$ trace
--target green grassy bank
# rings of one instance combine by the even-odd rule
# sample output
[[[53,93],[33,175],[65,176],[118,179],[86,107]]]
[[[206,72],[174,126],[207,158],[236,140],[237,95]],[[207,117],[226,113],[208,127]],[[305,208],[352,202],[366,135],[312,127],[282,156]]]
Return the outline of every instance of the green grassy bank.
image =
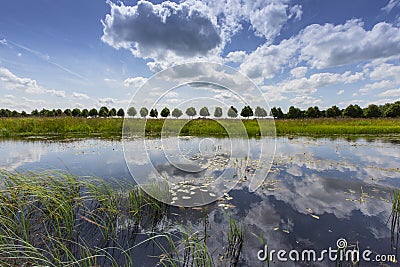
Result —
[[[0,137],[36,136],[51,135],[59,136],[68,135],[95,136],[98,135],[108,137],[120,137],[124,121],[122,118],[85,118],[62,117],[58,118],[0,118]],[[400,118],[394,119],[385,119],[381,118],[373,119],[354,119],[340,118],[334,119],[320,118],[318,119],[309,119],[275,120],[276,132],[277,135],[350,135],[354,134],[359,135],[367,134],[376,135],[400,134]],[[216,121],[209,119],[182,120],[168,119],[168,124],[164,125],[165,119],[150,119],[146,121],[146,134],[151,135],[158,135],[162,132],[167,133],[175,132],[179,131],[181,135],[186,135],[199,136],[203,135],[216,136],[225,136],[228,132],[232,134],[240,134],[245,129],[250,137],[260,136],[260,125],[264,125],[264,130],[262,135],[271,134],[270,127],[272,123],[268,120],[236,120],[223,119]],[[143,129],[145,120],[141,119],[129,119],[130,123],[124,125],[132,132],[139,132]]]

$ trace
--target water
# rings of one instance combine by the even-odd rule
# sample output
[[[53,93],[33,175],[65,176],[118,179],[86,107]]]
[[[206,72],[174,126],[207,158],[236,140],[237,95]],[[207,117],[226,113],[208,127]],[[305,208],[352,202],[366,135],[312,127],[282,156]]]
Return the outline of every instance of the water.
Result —
[[[269,175],[260,188],[251,194],[248,189],[249,179],[228,185],[234,187],[222,201],[213,202],[207,206],[209,217],[209,238],[207,242],[216,263],[222,252],[223,246],[226,242],[229,225],[229,214],[245,226],[245,239],[240,259],[240,266],[262,266],[256,254],[263,247],[259,237],[264,236],[271,250],[293,250],[314,249],[318,252],[331,247],[336,249],[336,241],[340,238],[345,238],[349,245],[359,245],[360,250],[369,249],[375,254],[397,254],[390,239],[390,223],[387,224],[391,210],[391,191],[400,187],[400,154],[399,143],[379,140],[360,140],[294,138],[281,137],[276,139],[276,153]],[[125,163],[122,143],[118,141],[94,139],[61,141],[43,141],[5,140],[0,142],[0,168],[19,171],[30,170],[56,169],[65,170],[80,176],[97,176],[108,181],[122,180],[135,183]],[[203,211],[190,208],[182,209],[171,207],[170,214],[159,230],[174,233],[184,226],[189,226],[195,230],[203,229]],[[227,147],[226,143],[246,144],[247,140],[212,139],[203,142],[198,138],[189,138],[181,141],[181,150],[194,161],[221,147]],[[165,172],[178,179],[201,179],[206,175],[219,174],[218,169],[240,168],[238,163],[230,164],[222,162],[209,173],[201,172],[188,173],[170,170],[162,153],[152,153],[150,165],[156,166],[156,172]],[[153,173],[147,161],[136,163],[136,176],[145,177]],[[158,256],[160,251],[151,246],[141,245],[134,250],[142,255]],[[157,260],[148,256],[133,259],[137,266],[150,266],[156,264]],[[250,155],[257,157],[252,151],[257,150],[260,140],[249,139]],[[147,141],[150,148],[161,150],[157,139]],[[129,147],[142,146],[144,140],[132,140]],[[302,266],[305,264],[288,261],[283,266]],[[268,170],[272,162],[263,162],[259,167]],[[226,171],[223,181],[234,175],[234,171]],[[325,262],[321,263],[312,263],[311,266],[326,266],[332,263]],[[376,266],[376,263],[364,263],[360,266]],[[189,151],[191,147],[197,147],[201,151]],[[167,140],[163,142],[176,143],[176,139]],[[275,266],[282,265],[275,257]],[[247,170],[248,178],[252,172]]]

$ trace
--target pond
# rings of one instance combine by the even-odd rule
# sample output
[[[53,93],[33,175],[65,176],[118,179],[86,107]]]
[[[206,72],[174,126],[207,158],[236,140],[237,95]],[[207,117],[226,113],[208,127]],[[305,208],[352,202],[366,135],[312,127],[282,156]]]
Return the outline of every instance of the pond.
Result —
[[[271,160],[259,161],[255,166],[250,160],[259,156],[260,139],[195,138],[165,138],[163,146],[160,139],[132,140],[125,144],[117,140],[91,139],[73,139],[61,141],[43,140],[0,140],[0,169],[16,171],[38,171],[50,169],[63,170],[82,177],[95,176],[109,182],[141,183],[156,173],[167,177],[173,186],[172,199],[166,215],[151,231],[158,233],[178,233],[183,228],[196,232],[206,231],[207,245],[215,265],[219,265],[229,239],[228,235],[231,217],[243,227],[244,237],[237,266],[267,266],[256,257],[264,243],[268,243],[268,251],[315,250],[317,254],[331,247],[336,250],[338,239],[345,239],[349,248],[357,245],[360,251],[372,250],[371,258],[380,255],[396,254],[396,244],[392,241],[390,220],[393,190],[400,187],[400,149],[397,141],[359,139],[355,140],[299,137],[295,138],[279,137],[273,140],[276,145],[275,157]],[[135,246],[130,252],[134,266],[155,266],[164,252],[150,241],[140,243],[148,237],[150,229],[136,229],[143,237],[138,236],[134,242]],[[255,191],[249,190],[252,175],[256,168],[264,168],[268,176]],[[247,145],[250,157],[236,158],[223,149],[233,143],[238,147]],[[280,262],[275,252],[270,266],[306,266],[304,260]],[[194,198],[202,192],[216,197],[204,200],[207,214],[205,218],[203,209],[187,203],[200,203]],[[177,159],[177,154],[167,144],[179,144],[180,153],[186,155],[184,160],[194,162],[198,165],[179,165],[182,161]],[[204,184],[215,176],[222,176],[220,183],[213,187],[214,191],[206,187],[200,192],[201,184],[192,184],[200,181]],[[138,158],[144,157],[143,161],[130,161],[127,167],[123,154],[136,149]],[[322,262],[308,263],[313,266],[334,266],[337,262],[330,262],[327,255]],[[362,262],[360,266],[376,266],[376,262]],[[147,149],[148,159],[140,149],[144,143]],[[394,262],[384,262],[390,266],[396,266]],[[245,176],[236,175],[239,169]],[[198,171],[195,166],[203,166]],[[129,170],[135,175],[133,180]]]

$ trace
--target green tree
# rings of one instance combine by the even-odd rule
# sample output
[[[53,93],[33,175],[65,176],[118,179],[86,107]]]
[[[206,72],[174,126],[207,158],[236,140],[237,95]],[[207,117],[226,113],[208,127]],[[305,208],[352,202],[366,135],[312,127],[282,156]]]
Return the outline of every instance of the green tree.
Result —
[[[39,116],[39,111],[36,109],[32,111],[31,114],[33,116]],[[66,109],[64,112],[64,114],[66,110],[67,111]]]
[[[196,114],[196,111],[194,107],[190,107],[188,108],[187,108],[185,113],[186,113],[187,116],[192,117],[196,116],[197,112]]]
[[[305,116],[308,118],[315,118],[319,116],[319,110],[317,106],[318,111],[317,109],[316,111],[314,107],[309,107],[305,112]]]
[[[11,112],[11,117],[20,117],[21,115],[18,111],[14,110]]]
[[[160,115],[165,118],[169,116],[170,114],[170,110],[166,107],[164,107],[161,112]]]
[[[99,116],[102,117],[107,117],[109,115],[109,111],[107,107],[104,106],[100,108],[99,111]]]
[[[111,108],[109,111],[108,115],[109,117],[113,117],[117,115],[117,112],[115,108]]]
[[[253,116],[253,111],[251,107],[249,106],[244,106],[241,111],[240,115],[243,117],[247,118],[251,116]]]
[[[301,110],[300,109],[293,106],[291,106],[290,105],[289,110],[287,114],[287,118],[291,119],[300,118],[302,114]]]
[[[238,112],[236,108],[232,106],[228,109],[227,114],[228,116],[232,118],[236,118],[238,116]]]
[[[54,117],[55,115],[56,110],[54,109],[52,110],[46,110],[45,116],[50,117]]]
[[[376,105],[374,104],[370,104],[364,111],[364,116],[368,118],[381,117],[382,115],[381,109]]]
[[[209,111],[207,107],[203,107],[202,109],[201,107],[199,114],[201,115],[199,116],[206,117],[210,116],[210,115]]]
[[[264,108],[257,106],[254,112],[254,114],[256,117],[260,117],[262,118],[267,116],[268,115],[266,110]]]
[[[384,117],[387,109],[388,110],[391,106],[393,104],[389,103],[385,103],[384,105],[380,105],[379,107]]]
[[[55,112],[55,115],[58,116],[62,116],[63,112],[61,109],[57,109]]]
[[[4,117],[11,117],[11,110],[7,109],[5,109],[4,112]],[[40,116],[39,112],[38,113]]]
[[[357,105],[354,105],[350,104],[343,112],[343,116],[348,117],[355,118],[362,117],[363,113],[362,109]]]
[[[147,116],[148,114],[149,113],[147,108],[143,107],[139,110],[141,111],[139,112],[141,117],[143,118]]]
[[[22,117],[26,117],[29,115],[24,111],[22,111],[21,114]],[[0,114],[0,116],[1,116],[1,115]]]
[[[214,113],[214,117],[218,117],[216,118],[222,117],[223,114],[222,109],[221,107],[216,107]]]
[[[74,108],[72,111],[72,115],[73,117],[77,117],[80,116],[81,112],[79,108]]]
[[[284,118],[284,114],[279,106],[278,108],[274,107],[273,107],[270,112],[270,116],[272,116],[277,119],[282,119]]]
[[[334,106],[331,107],[327,109],[325,113],[326,113],[326,117],[330,118],[337,117],[341,116],[342,112],[341,111],[338,107],[334,105]]]
[[[136,116],[137,112],[135,108],[134,107],[130,107],[127,112],[128,115],[132,117]]]
[[[4,115],[4,117],[11,117],[12,115],[12,111],[8,109],[5,109],[3,113]]]
[[[92,117],[96,117],[98,114],[98,112],[96,108],[92,108],[89,112],[89,116]]]
[[[87,118],[89,115],[89,111],[87,109],[83,109],[81,112],[80,116]]]
[[[387,108],[384,114],[384,117],[399,117],[400,115],[400,102],[397,102],[392,104],[391,105],[388,109]]]
[[[43,108],[39,113],[40,116],[45,117],[47,116],[49,111],[47,109]],[[10,114],[9,116],[11,116],[11,111]]]
[[[183,113],[180,109],[176,108],[173,109],[175,110],[173,110],[171,115],[176,118],[178,118],[182,116],[183,114]]]
[[[117,116],[120,117],[124,117],[125,115],[125,113],[123,109],[121,107],[117,112]]]
[[[151,109],[150,113],[150,117],[155,118],[157,118],[158,117],[158,113],[157,109]]]

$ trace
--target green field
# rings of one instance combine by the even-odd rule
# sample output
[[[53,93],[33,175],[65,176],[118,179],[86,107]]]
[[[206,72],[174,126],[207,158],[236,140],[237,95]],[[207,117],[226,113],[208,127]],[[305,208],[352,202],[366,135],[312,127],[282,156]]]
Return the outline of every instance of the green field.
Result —
[[[122,128],[125,121],[121,118],[91,118],[60,117],[56,118],[0,118],[0,137],[52,136],[60,137],[73,135],[84,136],[121,137]],[[242,134],[244,129],[247,131],[248,136],[252,137],[270,135],[274,134],[271,128],[271,120],[262,119],[260,120],[250,119],[246,120],[234,119],[222,119],[218,120],[204,119],[184,120],[186,119],[168,119],[168,123],[164,125],[165,119],[128,119],[129,123],[125,125],[126,129],[133,133],[143,131],[144,123],[146,122],[145,130],[147,135],[159,135],[162,133],[171,133],[178,132],[182,135],[201,136],[207,135],[212,136],[225,136],[229,134]],[[336,119],[321,118],[317,119],[307,119],[275,120],[276,134],[279,135],[377,135],[400,134],[400,118],[392,119],[385,118],[369,119],[360,119],[338,118]],[[260,128],[261,124],[263,130],[261,135]]]

